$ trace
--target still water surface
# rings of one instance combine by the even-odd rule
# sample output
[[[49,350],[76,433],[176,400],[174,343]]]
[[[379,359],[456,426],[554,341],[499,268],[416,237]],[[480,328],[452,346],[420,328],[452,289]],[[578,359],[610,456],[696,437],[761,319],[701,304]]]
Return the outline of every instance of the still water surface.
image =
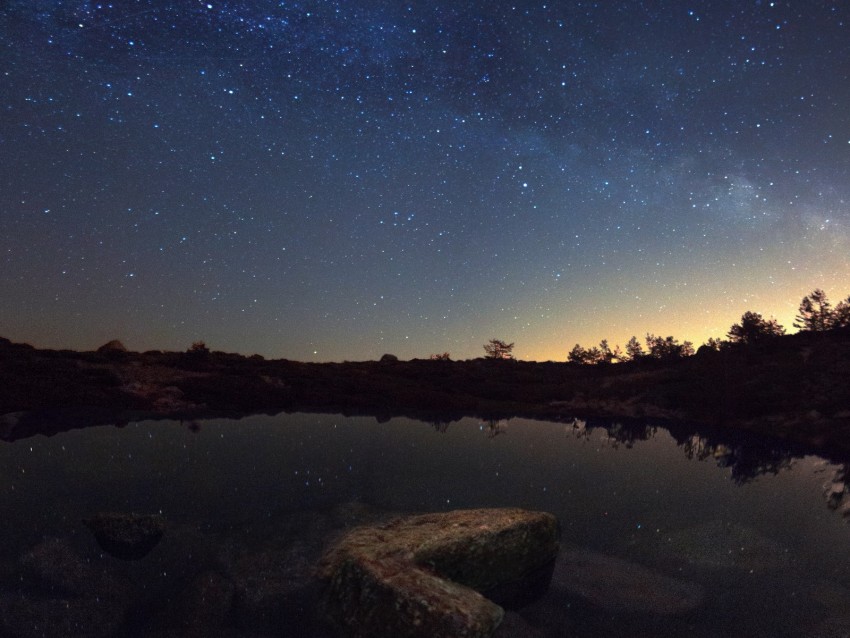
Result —
[[[510,612],[500,635],[850,636],[850,525],[842,514],[845,465],[753,441],[723,442],[722,435],[701,435],[694,430],[602,424],[464,420],[434,425],[399,417],[380,424],[373,419],[322,415],[282,415],[196,422],[138,422],[121,428],[100,426],[0,444],[0,577],[1,635],[201,635],[206,623],[214,623],[221,635],[333,635],[317,618],[306,579],[323,546],[353,525],[372,522],[391,515],[485,507],[520,507],[553,512],[561,521],[564,550],[571,562],[557,570],[548,595],[530,607]],[[102,552],[81,520],[100,512],[162,513],[169,523],[161,544],[140,561],[121,561]],[[44,554],[78,575],[92,569],[112,590],[131,592],[116,598],[114,613],[101,617],[88,606],[104,598],[97,590],[69,592],[67,574],[45,575]],[[76,595],[80,603],[70,619],[53,609]],[[52,609],[54,628],[29,626],[44,609]]]

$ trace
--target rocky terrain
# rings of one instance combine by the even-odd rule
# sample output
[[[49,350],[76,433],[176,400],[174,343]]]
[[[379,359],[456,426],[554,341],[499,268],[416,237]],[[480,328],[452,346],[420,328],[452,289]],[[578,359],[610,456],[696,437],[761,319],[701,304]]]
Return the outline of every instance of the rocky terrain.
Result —
[[[389,355],[376,362],[304,363],[198,349],[185,352],[128,352],[116,341],[93,352],[44,350],[0,339],[0,438],[10,439],[98,423],[119,423],[143,417],[201,418],[207,416],[304,411],[374,415],[380,419],[404,415],[435,421],[471,416],[490,418],[517,416],[560,420],[586,416],[683,421],[726,428],[739,428],[799,442],[825,450],[850,452],[850,330],[799,333],[748,346],[734,344],[717,351],[703,348],[694,356],[664,361],[647,357],[626,363],[583,365],[571,363],[479,359],[463,361],[423,360],[400,361]]]
[[[282,635],[312,638],[370,635],[371,623],[397,620],[380,605],[357,609],[356,624],[337,628],[325,617],[330,604],[337,622],[356,620],[345,613],[359,580],[329,588],[323,579],[343,567],[353,574],[347,552],[370,552],[368,537],[403,530],[389,550],[371,543],[382,556],[359,560],[393,587],[405,585],[401,595],[381,590],[391,605],[404,603],[410,572],[387,570],[400,543],[414,544],[424,565],[436,555],[434,571],[485,589],[493,582],[478,577],[515,573],[517,568],[555,557],[546,574],[546,594],[515,607],[503,601],[504,609],[462,586],[421,574],[422,582],[445,585],[447,598],[439,591],[404,608],[412,614],[409,622],[394,627],[396,636],[477,635],[498,638],[545,638],[568,635],[621,635],[624,625],[636,636],[671,635],[759,635],[765,619],[755,612],[749,626],[738,626],[721,617],[704,618],[717,595],[728,596],[733,607],[745,599],[756,610],[764,602],[753,598],[769,584],[781,596],[792,590],[803,600],[793,618],[802,635],[844,636],[850,626],[850,590],[831,577],[790,568],[783,544],[748,527],[715,521],[693,529],[674,530],[675,548],[653,540],[638,552],[641,561],[572,545],[562,537],[559,552],[546,514],[518,515],[518,510],[459,511],[412,516],[378,510],[354,501],[321,511],[282,512],[280,516],[234,529],[214,529],[163,519],[163,537],[147,554],[130,559],[106,552],[81,521],[69,521],[65,534],[33,540],[21,553],[0,559],[0,636],[27,638],[36,636],[106,638],[120,636],[257,638]],[[475,634],[468,620],[470,607],[457,599],[459,590],[494,619]],[[448,621],[459,633],[434,633],[426,626],[432,615],[441,618],[440,600],[449,606]],[[495,572],[490,565],[506,549],[518,563],[497,562]],[[537,530],[535,538],[516,543],[518,532]],[[757,553],[746,557],[741,549],[742,541]],[[131,514],[105,513],[101,516],[126,519]],[[420,594],[422,583],[413,582]]]

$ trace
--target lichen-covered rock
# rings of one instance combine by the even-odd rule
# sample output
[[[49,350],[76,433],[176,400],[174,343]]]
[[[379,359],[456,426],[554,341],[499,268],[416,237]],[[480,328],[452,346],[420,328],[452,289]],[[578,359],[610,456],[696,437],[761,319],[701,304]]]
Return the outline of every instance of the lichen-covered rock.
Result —
[[[552,514],[514,509],[482,509],[429,514],[398,519],[385,524],[355,529],[329,550],[320,563],[319,576],[326,583],[325,606],[329,617],[354,637],[382,635],[437,638],[450,637],[476,638],[490,636],[502,620],[505,611],[479,592],[503,591],[513,583],[520,583],[530,575],[548,574],[559,549],[559,525]]]
[[[91,518],[83,521],[92,532],[103,550],[116,557],[126,560],[137,560],[147,555],[159,542],[165,530],[165,521],[163,517],[158,515],[143,515],[120,513],[100,513]]]

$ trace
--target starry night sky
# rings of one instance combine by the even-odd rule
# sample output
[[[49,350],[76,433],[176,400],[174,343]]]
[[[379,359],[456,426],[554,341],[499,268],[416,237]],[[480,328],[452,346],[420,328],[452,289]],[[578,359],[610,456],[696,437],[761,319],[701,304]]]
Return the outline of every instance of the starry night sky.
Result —
[[[723,336],[746,309],[777,317],[789,329],[801,297],[819,286],[836,302],[850,294],[850,6],[843,2],[696,1],[620,2],[286,1],[211,0],[207,2],[6,0],[0,12],[0,336],[41,346],[92,349],[115,337],[132,349],[183,349],[201,339],[212,349],[304,360],[373,359],[388,351],[406,359],[447,351],[455,358],[479,357],[489,337],[515,341],[518,359],[565,360],[572,344],[621,343],[650,332],[694,341]]]

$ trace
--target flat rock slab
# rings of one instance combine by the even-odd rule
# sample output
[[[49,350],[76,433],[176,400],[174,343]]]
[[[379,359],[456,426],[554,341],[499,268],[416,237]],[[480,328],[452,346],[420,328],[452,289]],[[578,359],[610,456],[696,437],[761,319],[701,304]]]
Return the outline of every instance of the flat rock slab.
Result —
[[[353,637],[377,636],[447,638],[479,638],[491,635],[503,618],[504,609],[481,594],[501,590],[545,570],[554,563],[559,547],[559,524],[552,514],[515,509],[479,509],[421,515],[398,519],[385,524],[355,529],[325,553],[320,563],[319,576],[326,584],[325,605],[328,616]]]

